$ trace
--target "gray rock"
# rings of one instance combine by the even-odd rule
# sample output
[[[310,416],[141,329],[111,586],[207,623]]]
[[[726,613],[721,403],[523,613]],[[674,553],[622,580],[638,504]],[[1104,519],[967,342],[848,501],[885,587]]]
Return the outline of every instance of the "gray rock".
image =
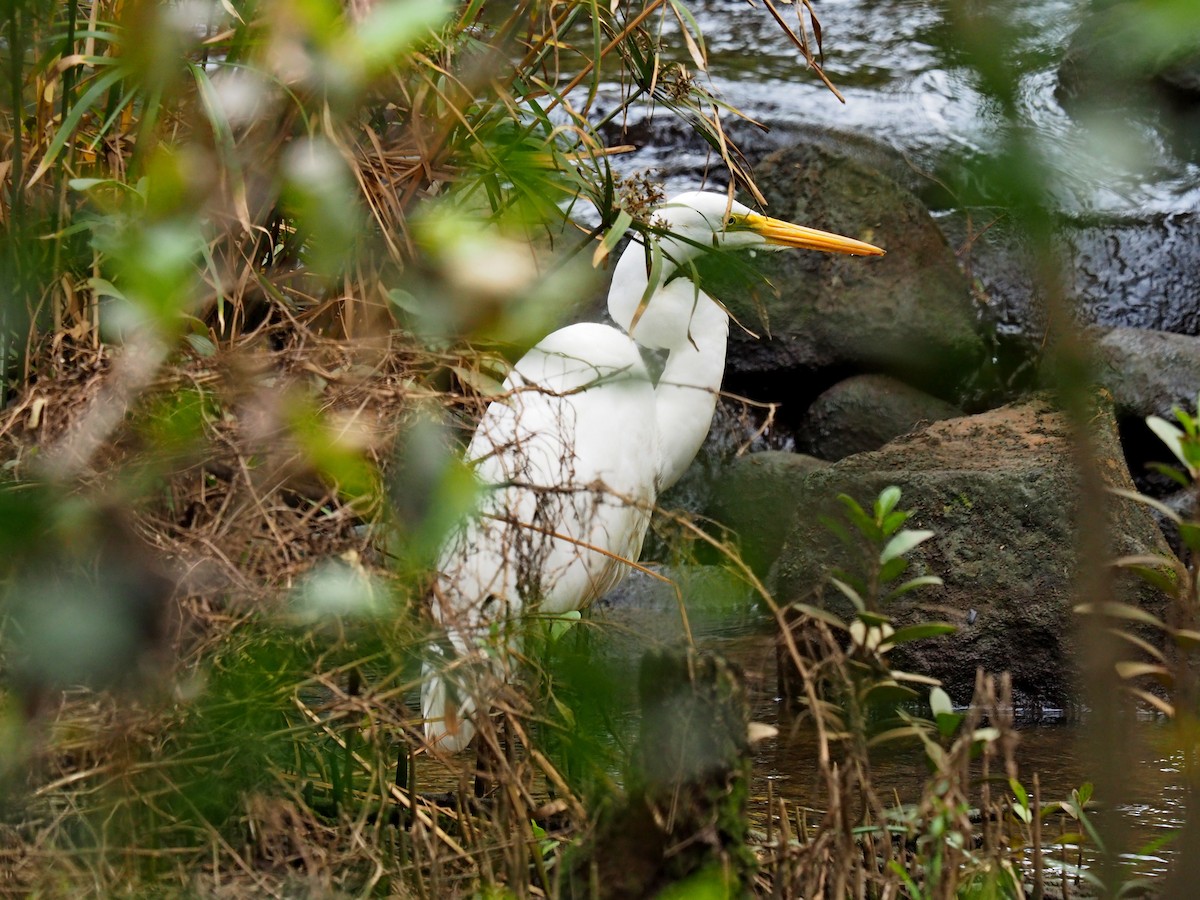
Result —
[[[932,529],[936,535],[912,553],[909,575],[937,574],[945,585],[912,591],[883,611],[901,624],[942,619],[958,626],[956,634],[906,645],[893,652],[892,664],[940,678],[958,701],[969,699],[977,667],[1012,673],[1014,686],[1026,699],[1062,703],[1073,696],[1078,669],[1075,648],[1074,581],[1078,487],[1067,420],[1041,395],[980,415],[943,421],[870,453],[855,455],[805,479],[794,524],[772,576],[778,602],[840,603],[833,591],[823,586],[823,573],[837,567],[863,571],[863,562],[833,538],[818,517],[840,513],[836,495],[845,492],[867,507],[885,486],[895,484],[903,490],[900,508],[914,511],[907,527]],[[1109,501],[1112,555],[1171,553],[1144,505],[1113,497]],[[1099,464],[1109,486],[1133,488],[1120,449],[1111,405],[1100,397],[1093,421]],[[1132,577],[1118,582],[1125,599],[1161,616],[1166,598]],[[1103,566],[1107,560],[1088,560],[1087,566]]]
[[[1115,328],[1100,334],[1096,342],[1097,379],[1111,391],[1118,415],[1142,418],[1149,415],[1159,415],[1174,420],[1171,414],[1172,406],[1179,406],[1190,411],[1194,408],[1200,388],[1200,337],[1135,328]]]
[[[1105,326],[1145,328],[1200,335],[1200,218],[1191,212],[1114,217],[1061,217],[1056,224],[1056,251],[1068,296],[1081,323]],[[1040,345],[1048,327],[1045,300],[1036,273],[1038,262],[1030,241],[1009,221],[990,209],[973,209],[968,230],[965,211],[939,220],[955,245],[971,247],[964,259],[979,287],[985,319],[1001,334],[1026,336],[1033,345]]]
[[[758,574],[764,574],[775,560],[789,531],[803,480],[810,472],[826,467],[828,463],[810,456],[783,451],[765,451],[739,457],[726,467],[714,486],[712,503],[708,511],[709,516],[732,530],[737,537],[743,560]]]
[[[919,425],[961,416],[963,412],[957,407],[895,379],[884,375],[860,375],[842,381],[821,394],[809,408],[801,425],[800,435],[803,446],[817,458],[836,461],[852,454],[877,449],[892,439],[908,433]]]
[[[756,170],[756,178],[774,216],[875,242],[889,252],[885,258],[866,259],[819,253],[785,252],[762,257],[760,264],[781,294],[777,301],[763,295],[768,320],[767,335],[757,341],[735,330],[732,335],[728,368],[734,375],[797,370],[802,372],[834,367],[890,371],[920,383],[955,383],[984,356],[968,284],[937,225],[917,198],[878,170],[818,145],[800,145],[771,155]],[[724,300],[745,323],[762,321],[743,284],[732,283],[709,291]]]

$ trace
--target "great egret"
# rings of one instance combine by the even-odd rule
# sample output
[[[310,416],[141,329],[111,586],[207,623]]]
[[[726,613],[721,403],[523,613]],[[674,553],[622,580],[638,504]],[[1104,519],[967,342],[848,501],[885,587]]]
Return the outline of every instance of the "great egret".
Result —
[[[554,615],[583,608],[617,584],[639,554],[657,495],[681,477],[708,433],[723,377],[729,314],[682,273],[681,267],[709,247],[803,248],[856,255],[882,255],[883,251],[867,243],[771,219],[716,193],[688,192],[675,196],[656,211],[667,234],[656,241],[663,262],[654,285],[645,244],[632,242],[616,264],[608,297],[609,313],[622,330],[599,324],[576,324],[551,333],[517,362],[505,383],[505,396],[489,405],[465,453],[484,489],[478,511],[454,533],[442,552],[432,592],[432,612],[449,640],[433,648],[434,661],[425,666],[422,700],[426,739],[451,752],[465,747],[475,733],[473,717],[483,710],[521,642],[515,624],[521,615],[533,611]],[[639,346],[668,352],[662,374],[653,382],[639,352]]]

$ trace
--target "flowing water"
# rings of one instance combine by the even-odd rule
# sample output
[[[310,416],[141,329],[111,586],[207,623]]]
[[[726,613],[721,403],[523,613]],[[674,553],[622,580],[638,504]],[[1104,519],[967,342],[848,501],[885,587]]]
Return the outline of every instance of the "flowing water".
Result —
[[[774,147],[791,132],[820,128],[868,137],[906,155],[920,171],[934,171],[949,158],[986,155],[996,148],[1010,125],[978,88],[978,77],[958,48],[962,44],[946,13],[950,3],[933,0],[819,0],[814,4],[822,26],[825,71],[847,100],[843,105],[820,83],[762,5],[738,0],[696,0],[689,4],[703,32],[709,56],[709,82],[721,98],[772,129],[772,134],[747,137],[741,144],[752,156],[760,146]],[[1123,135],[1084,129],[1070,118],[1055,98],[1058,65],[1067,42],[1087,7],[1087,0],[1028,0],[1005,6],[1006,25],[1018,35],[1008,61],[1020,73],[1019,124],[1035,134],[1051,172],[1051,184],[1062,210],[1144,215],[1195,209],[1200,201],[1200,170],[1195,161],[1177,159],[1168,143],[1152,129],[1129,121]],[[625,169],[658,168],[672,188],[690,185],[706,160],[705,151],[669,141],[650,140],[619,164]],[[662,27],[679,61],[689,61],[676,25],[668,19]],[[775,4],[797,33],[796,5]]]

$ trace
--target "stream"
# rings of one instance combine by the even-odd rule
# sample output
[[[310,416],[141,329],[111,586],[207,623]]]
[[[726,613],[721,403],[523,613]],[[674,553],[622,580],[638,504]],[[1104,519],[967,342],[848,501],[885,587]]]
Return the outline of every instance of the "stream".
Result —
[[[754,158],[786,141],[797,132],[831,130],[874,140],[906,156],[918,171],[933,172],[955,157],[986,155],[995,149],[1009,125],[977,87],[977,74],[962,61],[954,30],[947,22],[947,3],[936,0],[819,0],[815,5],[822,27],[825,71],[847,100],[843,105],[820,82],[763,7],[738,0],[696,0],[689,5],[704,35],[709,56],[709,82],[720,98],[772,129],[743,139],[741,148]],[[1030,0],[1006,7],[1007,23],[1017,34],[1013,63],[1021,75],[1018,106],[1023,122],[1035,135],[1051,170],[1054,200],[1063,212],[1145,216],[1195,210],[1200,202],[1200,165],[1176,157],[1168,143],[1150,127],[1130,122],[1126,141],[1079,126],[1062,108],[1054,95],[1062,52],[1087,6],[1087,0]],[[656,168],[671,190],[691,186],[709,161],[705,148],[657,139],[662,133],[652,126],[654,138],[620,161],[622,170]],[[796,5],[776,6],[797,33]],[[668,37],[679,28],[670,18],[662,25]],[[682,40],[668,38],[686,63]],[[656,118],[666,127],[668,114]]]

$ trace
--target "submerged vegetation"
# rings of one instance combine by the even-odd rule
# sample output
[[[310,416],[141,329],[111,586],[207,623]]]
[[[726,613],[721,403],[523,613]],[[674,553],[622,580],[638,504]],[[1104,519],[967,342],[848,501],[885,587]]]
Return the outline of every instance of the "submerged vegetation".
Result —
[[[210,3],[14,0],[3,7],[0,191],[0,798],[0,893],[77,894],[616,896],[590,853],[628,851],[613,823],[654,821],[676,862],[674,896],[719,896],[745,890],[773,896],[1009,896],[1089,879],[1112,888],[1124,878],[1092,813],[1090,784],[1053,804],[1015,768],[1011,692],[1002,674],[980,674],[972,707],[957,711],[936,685],[890,666],[891,647],[946,632],[941,622],[893,629],[886,598],[933,583],[924,574],[902,582],[906,553],[935,534],[907,529],[895,488],[864,509],[848,497],[838,536],[863,551],[863,569],[830,574],[850,608],[780,607],[731,547],[681,515],[661,529],[728,558],[726,566],[781,626],[781,658],[803,676],[793,690],[795,722],[817,731],[821,809],[746,793],[749,744],[771,730],[750,722],[724,667],[689,656],[682,682],[710,669],[727,736],[742,756],[701,787],[717,822],[674,815],[685,784],[646,775],[657,732],[643,728],[640,752],[623,723],[638,691],[635,672],[593,659],[596,623],[550,620],[527,648],[526,678],[498,699],[503,720],[481,722],[477,757],[443,758],[425,746],[414,701],[432,628],[421,591],[446,531],[475,501],[475,485],[455,449],[517,353],[571,314],[629,228],[653,233],[657,185],[613,170],[616,128],[631,109],[648,105],[687,124],[711,147],[714,178],[756,197],[752,175],[724,126],[736,113],[704,85],[705,39],[681,0],[611,3],[280,0]],[[1148,624],[1174,639],[1170,657],[1134,633],[1123,635],[1152,660],[1120,669],[1186,739],[1193,734],[1197,526],[1179,519],[1187,565],[1170,571],[1154,560],[1119,561],[1177,597],[1177,618]],[[900,804],[874,775],[873,760],[897,741],[920,747],[930,773],[921,797]],[[818,79],[821,28],[808,1],[753,10],[775,20]],[[1195,421],[1181,416],[1186,434],[1156,425],[1196,480]],[[1143,621],[1098,598],[1106,624]],[[684,865],[680,845],[711,850]],[[980,65],[1002,95],[1002,74]]]

